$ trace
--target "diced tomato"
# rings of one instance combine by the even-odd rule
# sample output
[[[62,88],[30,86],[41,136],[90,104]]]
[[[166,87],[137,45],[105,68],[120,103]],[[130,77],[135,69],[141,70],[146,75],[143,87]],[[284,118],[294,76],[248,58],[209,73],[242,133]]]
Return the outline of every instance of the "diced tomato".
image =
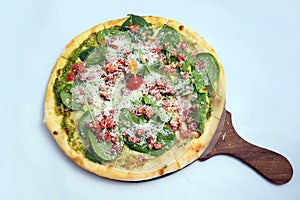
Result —
[[[71,71],[75,74],[82,68],[84,68],[84,63],[82,62],[76,62],[78,63],[74,63],[71,67]]]
[[[110,47],[116,50],[120,47],[117,45],[111,44]]]
[[[155,149],[158,150],[162,148],[162,144],[160,143],[155,143],[154,146]]]
[[[176,57],[177,53],[175,49],[174,48],[171,52],[171,56]]]
[[[137,132],[138,137],[139,136],[143,136],[145,133],[146,132],[142,129],[138,129]]]
[[[115,144],[118,140],[118,136],[115,134],[111,132],[107,131],[104,133],[104,135],[105,139],[109,142],[111,142]]]
[[[186,118],[186,122],[189,123],[191,123],[193,119],[191,118],[193,117],[189,116]]]
[[[114,65],[110,63],[106,65],[106,71],[110,73],[117,72],[118,70],[118,68]]]
[[[133,143],[137,143],[141,140],[140,139],[134,136],[133,136],[129,138],[129,141]]]
[[[162,46],[158,46],[152,49],[151,50],[152,53],[158,53],[162,51],[163,47]]]
[[[102,134],[96,134],[96,140],[100,142],[104,140],[104,138]]]
[[[178,53],[177,59],[180,61],[185,61],[185,57],[181,52],[179,55]]]
[[[155,99],[157,100],[161,100],[163,96],[158,92],[154,94]]]
[[[125,52],[124,54],[128,56],[128,55],[132,54],[132,51],[128,51],[130,50],[126,51]]]
[[[125,59],[119,58],[118,60],[118,64],[119,63],[124,66],[128,66],[128,61]],[[126,53],[125,52],[125,54],[126,54]]]
[[[143,106],[138,107],[135,113],[136,113],[137,116],[140,116],[146,114],[146,105],[141,105]]]
[[[189,73],[187,72],[180,72],[181,76],[185,79],[188,79],[189,77]]]
[[[165,85],[163,81],[161,80],[157,80],[156,83],[156,87],[159,89],[164,89],[165,87]]]
[[[104,98],[106,100],[110,99],[110,94],[106,91],[101,91],[100,94],[100,96]]]
[[[66,76],[66,80],[69,81],[73,81],[75,78],[75,74],[72,72],[68,73]]]
[[[200,62],[196,62],[195,65],[195,69],[198,70],[204,69],[206,65],[206,62],[202,61],[198,61]]]
[[[154,144],[155,142],[154,137],[150,135],[149,137],[148,135],[147,142],[150,144]]]
[[[176,101],[172,100],[166,100],[168,101],[164,101],[162,104],[163,108],[168,112],[169,112],[173,111],[178,112],[180,111],[180,107],[178,103]]]
[[[166,89],[162,92],[165,94],[171,94],[171,95],[175,94],[175,90],[173,89],[174,88],[169,87],[165,88]]]
[[[180,133],[180,137],[183,139],[185,139],[191,136],[191,132],[188,130],[181,130]]]
[[[89,128],[90,128],[94,131],[92,132],[98,133],[103,130],[102,129],[100,126],[100,124],[95,122],[96,123],[92,122],[88,122],[87,124],[86,122],[86,127]]]
[[[188,125],[190,126],[188,126],[191,131],[196,131],[198,126],[196,122],[193,122]]]
[[[177,131],[178,130],[180,125],[180,121],[179,118],[172,118],[170,122],[170,125],[173,132]]]
[[[81,95],[85,94],[85,92],[83,88],[78,88],[79,94]]]
[[[140,25],[130,25],[129,24],[128,29],[133,32],[138,32],[138,31],[140,27]]]
[[[107,128],[112,128],[116,125],[114,121],[113,122],[112,118],[105,116],[103,118],[99,123],[99,124],[102,129]]]
[[[147,141],[149,150],[150,149],[152,149],[155,143],[155,138],[154,140],[153,136],[149,135],[151,136],[148,136]]]
[[[113,114],[117,111],[115,110],[109,110],[109,114],[111,115],[115,115]]]
[[[180,47],[183,51],[184,50],[187,48],[188,43],[185,41],[184,41],[180,43]]]
[[[151,109],[146,109],[145,116],[148,121],[154,114],[155,114],[153,110]]]
[[[195,110],[199,108],[199,104],[195,104],[192,106],[192,110],[193,109]]]

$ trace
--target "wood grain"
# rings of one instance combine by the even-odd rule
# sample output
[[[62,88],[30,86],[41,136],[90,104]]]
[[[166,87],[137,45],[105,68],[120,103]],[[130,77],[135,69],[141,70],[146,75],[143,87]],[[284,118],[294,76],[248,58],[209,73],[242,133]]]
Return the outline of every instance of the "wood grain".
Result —
[[[225,110],[223,114],[226,116],[223,124],[219,125],[220,132],[216,133],[215,142],[212,143],[208,149],[208,151],[204,152],[199,159],[203,161],[213,156],[223,154],[230,155],[235,157],[247,164],[268,180],[276,184],[282,184],[286,183],[291,180],[293,174],[293,170],[291,165],[289,161],[283,156],[277,153],[267,149],[256,146],[246,141],[238,135],[234,128],[232,124],[231,113]]]

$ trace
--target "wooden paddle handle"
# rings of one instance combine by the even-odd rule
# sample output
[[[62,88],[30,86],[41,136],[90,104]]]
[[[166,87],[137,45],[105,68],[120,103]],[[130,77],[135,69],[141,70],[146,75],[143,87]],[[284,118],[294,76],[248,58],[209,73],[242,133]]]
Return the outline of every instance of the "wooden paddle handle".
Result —
[[[264,148],[259,147],[252,144],[246,141],[238,135],[233,126],[230,112],[226,111],[226,115],[223,127],[215,146],[207,154],[200,157],[200,160],[205,160],[213,156],[221,154],[225,154],[233,156],[239,159],[247,164],[257,171],[260,174],[270,181],[276,184],[282,184],[286,183],[291,179],[293,174],[293,170],[291,165],[287,159],[283,156],[277,153]]]

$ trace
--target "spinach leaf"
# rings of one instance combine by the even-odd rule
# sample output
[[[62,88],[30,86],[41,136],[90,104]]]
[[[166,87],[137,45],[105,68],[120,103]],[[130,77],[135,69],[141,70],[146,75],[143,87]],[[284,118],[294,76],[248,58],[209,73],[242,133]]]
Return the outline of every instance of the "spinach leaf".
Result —
[[[195,70],[195,71],[192,72],[192,76],[194,81],[193,83],[195,87],[196,91],[200,93],[203,92],[204,83],[203,76],[201,73]]]
[[[72,84],[68,84],[61,90],[60,95],[61,99],[64,105],[71,109],[72,110],[82,110],[82,108],[80,104],[74,101],[71,91],[72,87],[73,87]]]
[[[163,107],[158,107],[156,110],[156,112],[162,122],[163,121],[165,123],[169,122],[171,120],[172,116],[172,114],[167,112]]]
[[[130,39],[129,35],[124,32],[117,29],[107,29],[103,30],[99,32],[98,32],[97,36],[97,40],[99,44],[102,44],[103,43],[105,39],[110,39],[117,36],[123,36],[127,39]]]
[[[182,96],[184,96],[189,95],[194,93],[194,86],[191,82],[191,79],[180,79],[182,78],[178,79],[174,81],[174,85],[180,86],[181,87],[176,87],[176,91]]]
[[[182,73],[183,72],[187,72],[191,73],[193,68],[192,69],[192,64],[191,63],[186,61],[186,63],[185,61],[182,67],[181,68]]]
[[[107,140],[100,141],[96,140],[96,138],[94,134],[90,129],[88,132],[88,138],[89,140],[93,151],[96,155],[97,156],[103,160],[108,161],[110,161],[115,159],[120,155],[122,151],[118,151],[114,150],[112,143],[105,141]],[[123,140],[121,140],[121,146],[123,146]],[[121,139],[122,139],[122,137],[118,137]]]
[[[205,64],[205,72],[209,79],[211,83],[212,84],[219,79],[220,73],[220,68],[216,59],[212,54],[208,53],[198,53],[196,57],[196,62],[204,62]]]
[[[84,50],[79,54],[79,57],[81,61],[85,61],[89,54],[90,55],[95,49],[95,47],[91,47],[91,48]]]
[[[141,145],[134,143],[130,142],[128,138],[126,136],[124,139],[124,143],[132,150],[133,150],[143,153],[149,153],[151,151],[145,143],[145,145]]]
[[[147,94],[143,96],[143,100],[145,104],[152,105],[156,105],[155,99],[154,101],[150,96],[149,98],[149,94],[148,96]]]
[[[85,60],[85,56],[89,55],[88,54],[88,50],[91,49],[91,50],[96,47],[98,46],[97,38],[94,34],[93,36],[89,38],[82,43],[78,49],[74,50],[69,58],[69,64],[70,66],[78,60],[76,59],[80,58],[81,61]]]
[[[86,124],[90,117],[90,115],[89,111],[86,111],[81,117],[78,123],[78,128],[80,135],[85,136],[83,137],[87,137],[88,130],[89,130],[86,126]]]
[[[159,43],[166,48],[167,52],[169,51],[169,53],[171,52],[170,51],[176,48],[180,41],[180,36],[178,32],[173,28],[167,25],[164,26],[164,27],[160,29],[157,36],[159,39]],[[170,58],[171,56],[169,54],[169,56]],[[168,53],[167,56],[168,57]]]
[[[124,31],[128,30],[128,26],[133,25],[139,25],[141,27],[147,27],[149,26],[146,20],[142,17],[135,15],[131,14],[127,15],[129,16],[127,20],[121,25],[121,30]]]
[[[59,106],[63,103],[61,99],[61,98],[60,94],[63,89],[63,88],[66,83],[66,79],[64,78],[56,78],[53,86],[53,89],[55,97],[56,105]]]
[[[163,147],[162,148],[158,150],[154,149],[150,149],[147,144],[141,145],[134,143],[130,142],[128,138],[125,138],[124,141],[127,146],[131,149],[139,152],[146,153],[151,154],[149,155],[157,156],[161,155],[166,151],[170,149],[176,142],[176,136],[166,125],[163,129],[163,133],[158,133],[157,136],[157,142],[161,143]]]
[[[199,105],[198,110],[198,131],[201,133],[203,133],[204,129],[204,126],[206,122],[206,109],[207,107],[206,102],[207,94],[205,93],[199,93],[195,103]]]
[[[163,146],[163,148],[159,150],[154,150],[152,149],[149,153],[154,156],[158,156],[162,154],[166,151],[170,149],[176,142],[176,136],[169,128],[165,126],[163,129],[165,133],[166,134],[158,133],[157,136],[157,142],[161,143]]]
[[[131,14],[127,15],[129,16],[127,20],[121,25],[121,30],[124,31],[130,30],[130,26],[137,26],[137,31],[135,32],[134,33],[133,30],[131,35],[133,40],[144,40],[148,38],[148,36],[152,36],[154,33],[154,31],[150,28],[148,23],[143,17]]]
[[[90,151],[90,150],[87,149],[85,152],[85,157],[92,161],[93,162],[101,164],[103,163],[99,161],[100,160],[96,158]]]
[[[140,123],[139,118],[137,117],[126,108],[122,108],[120,111],[119,118],[119,125],[122,126],[128,127],[129,126],[133,123],[138,124]]]
[[[96,65],[97,64],[102,65],[106,59],[105,55],[105,51],[104,47],[99,46],[95,48],[94,48],[90,51],[88,56],[86,58],[86,60],[85,60],[88,66],[92,65]]]

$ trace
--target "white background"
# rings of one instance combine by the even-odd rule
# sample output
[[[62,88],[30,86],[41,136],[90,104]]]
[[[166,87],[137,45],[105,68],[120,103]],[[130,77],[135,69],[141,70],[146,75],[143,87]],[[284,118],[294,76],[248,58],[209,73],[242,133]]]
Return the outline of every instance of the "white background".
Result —
[[[13,0],[2,2],[0,15],[1,25],[1,63],[0,93],[1,97],[1,139],[0,190],[1,199],[50,199],[76,200],[81,199],[195,199],[287,199],[292,200],[299,199],[300,193],[300,120],[299,91],[300,23],[299,4],[296,0],[266,1],[257,0],[245,1],[203,1],[181,0],[165,1],[161,0],[143,1],[139,0],[73,1],[54,0],[48,1],[33,0],[23,1]],[[47,82],[53,66],[64,47],[74,36],[95,25],[111,19],[124,17],[129,13],[144,15],[156,15],[177,20],[201,34],[216,50],[224,66],[227,84],[227,109],[232,112],[234,126],[241,136],[252,143],[277,151],[289,159],[294,169],[294,176],[290,182],[281,186],[271,184],[247,166],[237,160],[227,156],[216,156],[204,162],[197,161],[186,168],[167,177],[142,183],[127,183],[108,180],[94,175],[80,168],[67,158],[58,147],[43,123],[43,103]]]

